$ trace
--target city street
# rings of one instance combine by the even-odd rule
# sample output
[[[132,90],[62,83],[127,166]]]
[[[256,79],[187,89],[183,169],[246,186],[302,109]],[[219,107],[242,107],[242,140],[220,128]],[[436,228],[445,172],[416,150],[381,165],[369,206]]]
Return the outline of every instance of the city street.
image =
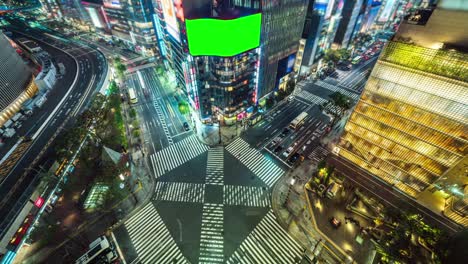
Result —
[[[322,114],[319,107],[334,90],[311,83],[306,83],[291,102],[283,101],[259,123],[225,147],[208,147],[199,142],[194,134],[183,130],[184,117],[179,114],[173,92],[163,88],[153,69],[149,68],[128,75],[126,86],[136,90],[138,101],[134,106],[142,117],[147,146],[151,146],[149,159],[152,166],[152,174],[157,180],[155,191],[150,203],[112,231],[127,263],[163,263],[171,260],[175,263],[237,263],[243,259],[261,263],[260,259],[268,259],[272,263],[291,263],[302,258],[303,249],[282,229],[271,210],[271,189],[278,179],[291,167],[282,156],[272,150],[271,143],[297,115],[305,111],[309,114],[300,130],[292,131],[277,143],[285,149],[295,143],[294,152],[302,150],[302,155],[317,161],[329,152],[318,145],[330,118]],[[339,90],[350,94],[355,101],[358,97],[358,92],[343,88]],[[157,243],[150,243],[152,237],[160,238]]]
[[[175,263],[238,263],[242,260],[259,263],[263,259],[268,259],[270,263],[291,263],[302,258],[303,249],[279,226],[271,209],[271,187],[284,173],[284,169],[251,146],[240,137],[225,148],[221,147],[210,148],[198,142],[193,135],[156,153],[153,158],[164,168],[156,167],[155,175],[158,180],[152,200],[145,208],[133,215],[122,225],[113,231],[126,263],[166,263],[171,260]],[[153,237],[157,237],[158,241],[154,244]]]
[[[37,173],[27,169],[37,164],[41,164],[50,159],[50,151],[49,146],[57,134],[59,129],[69,125],[66,121],[75,116],[84,108],[91,97],[102,84],[107,72],[107,64],[104,57],[98,52],[87,47],[78,46],[66,40],[38,30],[26,28],[22,24],[12,25],[11,29],[16,36],[29,38],[36,41],[59,62],[63,62],[66,67],[66,74],[57,83],[55,88],[51,92],[44,108],[37,112],[37,118],[31,118],[29,126],[23,126],[27,131],[19,132],[24,136],[29,136],[33,140],[24,155],[20,158],[7,177],[2,180],[0,191],[3,195],[0,211],[0,215],[4,216],[0,228],[0,232],[3,232],[9,221],[18,213],[17,209],[26,202],[25,189],[32,188],[36,184],[33,180]]]

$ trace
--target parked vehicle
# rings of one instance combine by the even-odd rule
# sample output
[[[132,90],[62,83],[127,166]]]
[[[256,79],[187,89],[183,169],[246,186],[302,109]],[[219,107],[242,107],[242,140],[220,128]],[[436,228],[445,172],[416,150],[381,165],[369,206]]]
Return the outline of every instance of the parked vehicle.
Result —
[[[336,182],[332,182],[327,189],[326,196],[326,197],[331,199],[335,197],[339,190],[341,186],[337,183]]]
[[[332,217],[330,220],[331,225],[336,228],[339,228],[341,225],[341,221],[339,221],[336,217]]]

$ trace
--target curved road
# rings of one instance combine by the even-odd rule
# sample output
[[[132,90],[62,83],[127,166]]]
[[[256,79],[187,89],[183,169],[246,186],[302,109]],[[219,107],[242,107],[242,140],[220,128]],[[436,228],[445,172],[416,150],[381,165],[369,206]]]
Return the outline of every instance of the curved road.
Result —
[[[37,166],[46,162],[51,163],[47,157],[51,151],[49,147],[59,130],[75,121],[75,116],[84,109],[92,96],[100,89],[107,73],[107,63],[105,57],[98,51],[82,45],[61,38],[52,33],[48,33],[35,29],[28,28],[18,23],[12,23],[10,29],[16,37],[24,37],[35,40],[45,50],[51,55],[51,59],[64,64],[66,69],[65,75],[58,80],[52,91],[48,94],[48,99],[42,108],[25,122],[32,122],[28,130],[23,135],[32,138],[32,142],[28,150],[19,160],[8,176],[0,184],[0,193],[2,197],[0,204],[0,215],[2,215],[0,225],[0,237],[4,237],[4,232],[8,229],[29,198],[34,189],[36,173],[27,169],[33,166]],[[37,171],[40,167],[34,167]]]

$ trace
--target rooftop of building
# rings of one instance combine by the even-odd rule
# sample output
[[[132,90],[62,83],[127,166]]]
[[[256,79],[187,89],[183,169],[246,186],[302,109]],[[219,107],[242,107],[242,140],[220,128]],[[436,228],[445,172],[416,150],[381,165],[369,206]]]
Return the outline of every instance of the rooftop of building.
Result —
[[[468,27],[468,13],[466,10],[446,9],[440,6],[434,9],[421,9],[414,12],[406,17],[405,23],[402,23],[393,40],[409,42],[422,47],[434,49],[440,49],[445,48],[454,49],[466,53],[468,52],[468,34],[466,34],[466,30]]]

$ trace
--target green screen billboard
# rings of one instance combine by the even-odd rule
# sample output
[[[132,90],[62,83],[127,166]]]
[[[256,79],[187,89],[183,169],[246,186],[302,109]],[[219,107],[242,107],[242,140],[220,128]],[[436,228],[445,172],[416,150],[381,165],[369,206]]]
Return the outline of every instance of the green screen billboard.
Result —
[[[228,20],[214,19],[210,18],[204,19],[194,19],[192,20],[186,19],[186,30],[190,54],[193,56],[218,56],[227,57],[235,55],[260,46],[261,18],[261,13],[256,14],[234,19]]]

